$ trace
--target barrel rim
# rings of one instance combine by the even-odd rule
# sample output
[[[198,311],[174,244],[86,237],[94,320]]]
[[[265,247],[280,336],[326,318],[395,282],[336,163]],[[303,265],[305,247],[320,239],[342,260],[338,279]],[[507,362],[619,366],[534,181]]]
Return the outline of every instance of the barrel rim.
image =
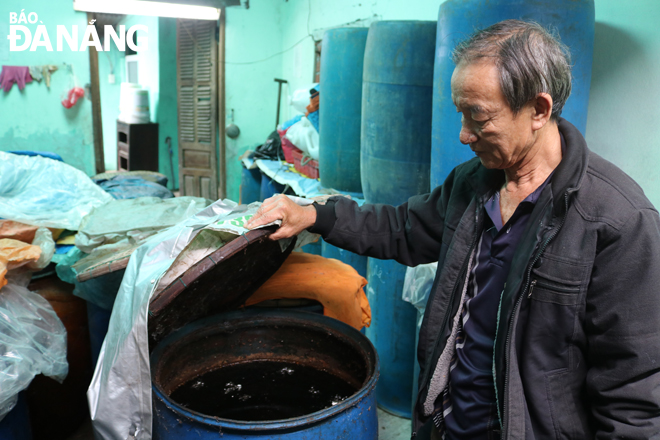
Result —
[[[336,319],[322,315],[301,311],[263,310],[253,310],[241,309],[208,317],[189,324],[180,329],[173,332],[160,342],[150,356],[151,366],[156,365],[170,343],[200,328],[222,320],[226,321],[261,317],[304,320],[306,318],[314,318],[308,321],[317,324],[323,323],[336,330],[347,333],[369,352],[369,357],[374,356],[373,372],[357,392],[345,400],[338,404],[322,410],[295,418],[266,421],[241,421],[211,416],[191,410],[180,405],[169,397],[155,380],[155,368],[151,367],[152,389],[158,399],[171,410],[176,410],[179,414],[197,422],[224,429],[258,431],[289,430],[327,420],[357,405],[374,392],[379,376],[379,361],[377,353],[371,341],[364,335],[352,327]]]

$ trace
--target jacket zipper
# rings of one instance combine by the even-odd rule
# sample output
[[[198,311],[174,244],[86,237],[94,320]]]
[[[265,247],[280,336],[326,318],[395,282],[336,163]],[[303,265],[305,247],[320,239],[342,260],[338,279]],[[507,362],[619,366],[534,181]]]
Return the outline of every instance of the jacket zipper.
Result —
[[[528,295],[528,299],[532,297],[532,293],[535,286],[544,287],[551,290],[564,294],[574,294],[578,293],[580,289],[579,286],[569,287],[563,287],[556,285],[547,284],[539,280],[535,279],[531,282]]]
[[[475,228],[471,245],[469,247],[467,256],[464,262],[452,292],[448,306],[447,312],[449,312],[453,307],[459,282],[465,278],[464,272],[466,271],[472,251],[476,243],[478,234],[479,216],[480,206],[477,205],[475,215]],[[435,359],[440,345],[440,337],[436,342],[434,349],[429,360]],[[442,324],[440,328],[443,332],[447,324],[449,317],[449,313],[445,313]],[[424,379],[421,383],[426,384],[429,379],[431,368],[427,368],[424,375]],[[413,431],[411,435],[411,439],[416,438],[417,432]],[[419,403],[417,398],[415,401],[415,406]]]
[[[516,314],[521,302],[531,285],[530,297],[537,280],[530,281],[532,269],[543,253],[548,245],[556,236],[562,228],[566,218],[568,210],[568,200],[569,192],[564,193],[565,209],[560,225],[552,231],[541,247],[533,260],[528,266],[525,279],[526,279],[525,287],[522,291],[515,304],[512,313],[512,318]],[[508,356],[510,349],[511,334],[514,323],[509,324],[505,346],[505,367],[504,390],[508,390],[508,382],[509,378],[506,366],[509,364]],[[507,426],[503,423],[506,421],[507,407],[508,400],[505,394],[504,398],[502,420],[499,421],[502,427],[503,440],[508,439],[508,433]],[[495,387],[497,387],[496,380]]]
[[[528,295],[528,298],[531,298],[533,291],[533,290],[536,285],[537,281],[536,279],[531,282]]]

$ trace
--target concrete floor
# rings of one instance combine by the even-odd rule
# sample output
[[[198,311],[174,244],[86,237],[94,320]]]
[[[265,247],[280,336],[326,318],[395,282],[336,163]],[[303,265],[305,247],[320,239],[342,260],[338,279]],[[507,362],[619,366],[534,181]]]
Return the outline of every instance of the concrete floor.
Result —
[[[401,418],[390,414],[378,408],[379,434],[379,440],[409,440],[411,433],[411,423],[410,419]],[[72,436],[66,440],[94,440],[91,421],[85,424]]]
[[[411,420],[395,416],[379,408],[378,411],[379,433],[379,440],[409,440],[411,437]]]

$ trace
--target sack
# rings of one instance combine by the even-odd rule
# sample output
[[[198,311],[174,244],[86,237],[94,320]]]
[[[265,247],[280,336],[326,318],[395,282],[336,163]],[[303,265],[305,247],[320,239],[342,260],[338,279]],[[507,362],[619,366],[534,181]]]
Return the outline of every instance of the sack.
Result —
[[[281,140],[279,134],[275,129],[268,137],[265,143],[259,146],[256,150],[253,158],[256,160],[258,159],[275,160],[285,160],[284,154],[282,149]]]
[[[319,133],[317,131],[306,117],[302,117],[300,121],[294,124],[287,130],[286,137],[298,148],[313,159],[318,160],[319,158]]]

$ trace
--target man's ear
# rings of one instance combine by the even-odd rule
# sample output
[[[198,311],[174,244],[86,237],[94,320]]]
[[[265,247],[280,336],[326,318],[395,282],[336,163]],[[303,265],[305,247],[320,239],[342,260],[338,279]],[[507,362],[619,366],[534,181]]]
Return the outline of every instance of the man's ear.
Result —
[[[553,102],[552,97],[547,93],[539,93],[532,102],[532,127],[535,131],[540,129],[550,120],[552,112]]]

